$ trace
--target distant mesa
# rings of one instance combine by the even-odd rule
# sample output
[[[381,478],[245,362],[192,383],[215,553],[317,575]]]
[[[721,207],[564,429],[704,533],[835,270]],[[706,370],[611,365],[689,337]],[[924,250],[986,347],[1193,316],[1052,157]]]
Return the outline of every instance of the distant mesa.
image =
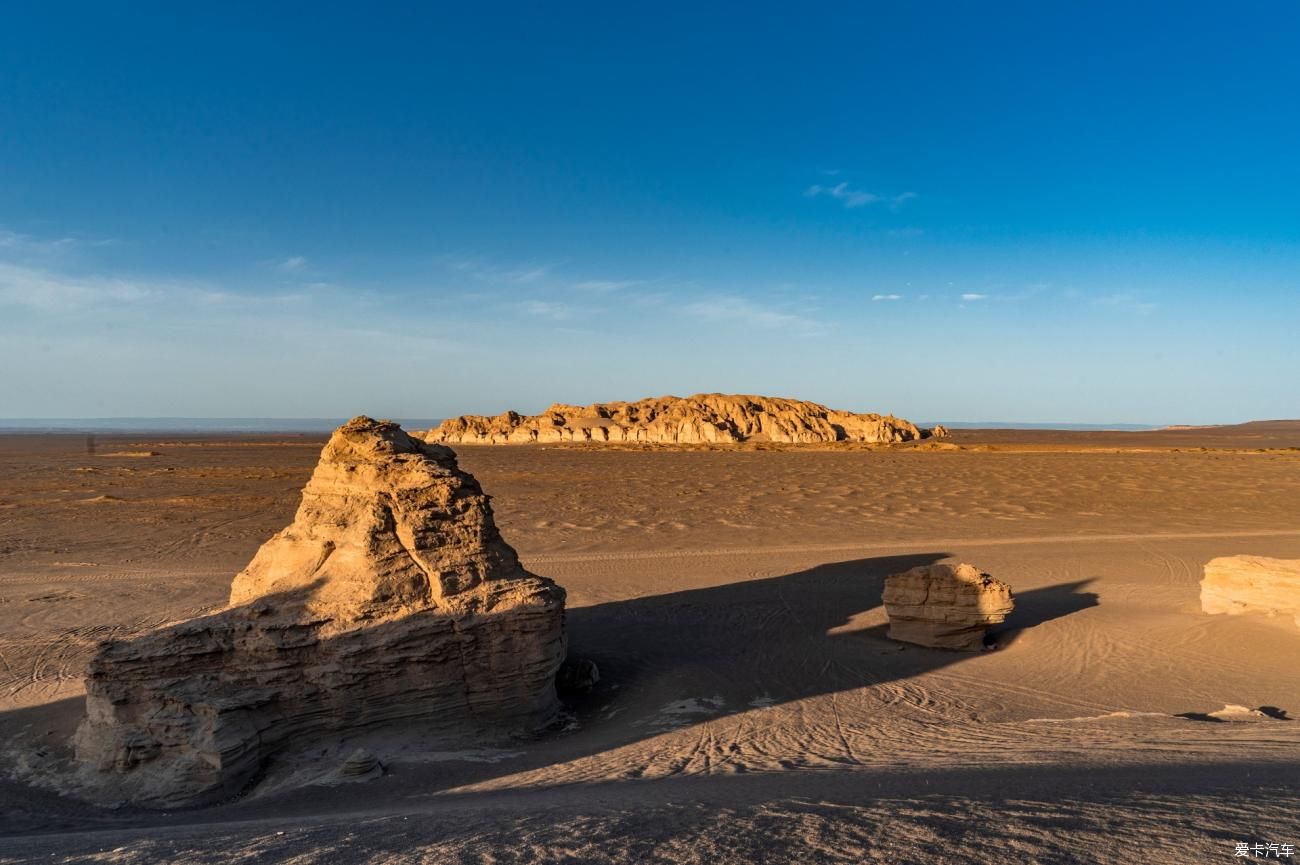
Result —
[[[1203,612],[1210,614],[1240,615],[1250,613],[1290,617],[1300,628],[1300,560],[1289,560],[1247,555],[1214,558],[1205,565],[1201,588],[1201,603]]]
[[[630,402],[597,403],[587,406],[555,404],[539,415],[526,416],[510,411],[493,417],[468,415],[452,418],[423,434],[427,442],[453,444],[516,444],[576,442],[619,443],[688,444],[776,443],[813,444],[837,442],[900,443],[948,433],[946,429],[922,430],[909,421],[889,415],[852,413],[801,400],[745,395],[699,394],[686,398],[667,396]]]
[[[1014,603],[1010,587],[972,565],[940,563],[916,568],[886,577],[882,600],[889,620],[889,637],[895,640],[937,648],[971,651],[983,650],[987,627],[1002,622],[1013,611]]]
[[[497,530],[487,496],[446,447],[419,442],[392,423],[358,417],[334,431],[306,488],[293,523],[266,542],[231,587],[230,606],[223,611],[101,646],[87,671],[87,715],[74,738],[84,777],[102,794],[156,808],[204,804],[237,794],[257,778],[266,760],[288,744],[403,725],[415,725],[422,735],[481,742],[483,737],[532,732],[554,721],[559,709],[554,677],[566,654],[564,591],[555,583],[527,572]],[[355,779],[382,772],[378,757],[361,751],[342,764],[341,774]]]

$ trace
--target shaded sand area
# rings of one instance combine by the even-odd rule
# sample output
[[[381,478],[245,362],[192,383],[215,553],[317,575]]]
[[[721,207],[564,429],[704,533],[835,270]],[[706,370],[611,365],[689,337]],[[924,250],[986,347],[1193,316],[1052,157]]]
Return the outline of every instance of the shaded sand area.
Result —
[[[220,606],[233,576],[266,538],[290,521],[322,437],[163,438],[100,435],[94,455],[79,436],[0,436],[0,760],[0,862],[966,862],[1174,862],[1232,860],[1236,843],[1300,843],[1300,632],[1287,618],[1204,616],[1197,601],[1201,566],[1212,557],[1246,553],[1300,559],[1300,451],[1295,425],[1241,432],[1065,433],[960,430],[947,444],[861,449],[596,449],[589,447],[456,447],[462,463],[493,497],[499,526],[530,568],[568,588],[571,654],[597,661],[603,677],[593,694],[570,702],[564,724],[541,738],[450,751],[412,731],[364,741],[389,770],[366,783],[326,783],[354,741],[287,752],[253,792],[224,806],[165,814],[91,807],[51,792],[81,710],[80,674],[95,643]],[[886,574],[935,561],[969,561],[1014,586],[1017,609],[994,633],[997,651],[966,655],[889,642],[879,595]]]

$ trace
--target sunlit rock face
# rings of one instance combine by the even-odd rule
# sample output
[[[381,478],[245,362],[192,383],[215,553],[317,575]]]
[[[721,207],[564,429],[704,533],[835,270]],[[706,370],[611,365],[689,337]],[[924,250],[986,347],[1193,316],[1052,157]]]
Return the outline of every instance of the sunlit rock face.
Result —
[[[1251,613],[1288,617],[1300,628],[1300,560],[1288,560],[1246,555],[1214,558],[1205,565],[1201,588],[1201,603],[1204,613],[1236,615]]]
[[[745,442],[807,444],[838,442],[891,443],[913,441],[928,435],[910,422],[890,415],[864,414],[833,410],[819,404],[799,400],[745,395],[699,394],[684,398],[669,396],[630,402],[601,403],[584,406],[556,404],[535,417],[508,412],[492,417],[468,415],[447,420],[424,435],[426,441],[453,444],[502,444],[571,442],[681,444],[721,444]]]
[[[236,795],[256,778],[266,759],[289,743],[392,725],[415,724],[423,734],[465,739],[532,731],[553,722],[559,708],[553,680],[565,654],[564,589],[526,571],[496,529],[488,498],[473,477],[459,469],[453,451],[414,439],[392,423],[359,417],[338,429],[326,445],[292,524],[267,541],[233,583],[226,610],[101,647],[87,671],[87,715],[75,738],[77,756],[124,799],[156,807],[201,804]]]
[[[1013,611],[1014,603],[1010,587],[969,564],[952,565],[940,563],[916,568],[886,577],[883,601],[889,620],[889,637],[896,640],[937,648],[976,651],[983,649],[987,627],[1002,622]]]

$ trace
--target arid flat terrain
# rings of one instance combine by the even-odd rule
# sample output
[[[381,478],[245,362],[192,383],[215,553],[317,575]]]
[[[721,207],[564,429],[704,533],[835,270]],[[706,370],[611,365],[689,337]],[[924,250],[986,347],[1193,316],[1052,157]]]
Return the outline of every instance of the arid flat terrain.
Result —
[[[0,862],[807,862],[1081,862],[1179,862],[1231,860],[1237,843],[1300,843],[1300,631],[1288,618],[1205,616],[1197,599],[1203,563],[1237,553],[1300,559],[1300,423],[1144,432],[955,431],[950,440],[886,447],[726,447],[456,446],[462,464],[493,498],[499,528],[530,569],[568,588],[571,654],[598,662],[603,679],[556,730],[537,739],[448,751],[412,732],[365,742],[389,768],[381,779],[337,786],[320,782],[353,742],[288,752],[249,794],[222,806],[169,813],[96,808],[54,792],[81,709],[81,673],[96,643],[213,609],[225,603],[231,579],[268,537],[290,522],[324,436],[163,437],[143,435],[80,435],[0,435]],[[880,592],[885,575],[935,561],[969,561],[1014,587],[1016,610],[995,632],[996,651],[965,655],[888,641]]]

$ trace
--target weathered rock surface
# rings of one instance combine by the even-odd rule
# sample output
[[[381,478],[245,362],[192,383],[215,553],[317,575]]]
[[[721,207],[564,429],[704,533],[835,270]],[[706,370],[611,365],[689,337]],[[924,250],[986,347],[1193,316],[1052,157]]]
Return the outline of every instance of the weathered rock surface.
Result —
[[[450,419],[424,434],[427,442],[487,444],[585,442],[696,444],[751,442],[790,443],[864,442],[869,443],[892,443],[916,440],[928,435],[908,421],[888,415],[864,414],[833,410],[816,403],[790,399],[742,395],[700,394],[684,398],[669,396],[630,402],[599,403],[586,406],[555,404],[538,416],[524,416],[512,411],[493,417],[468,415]]]
[[[1201,589],[1201,603],[1204,613],[1236,615],[1247,613],[1259,613],[1290,617],[1300,627],[1300,560],[1288,560],[1246,555],[1214,558],[1205,565]]]
[[[551,581],[528,573],[496,529],[488,500],[473,477],[459,469],[452,450],[413,439],[394,424],[358,417],[334,432],[306,488],[294,522],[267,542],[233,584],[228,609],[133,638],[104,644],[89,666],[86,716],[75,739],[78,758],[103,773],[105,784],[127,800],[158,807],[200,804],[237,794],[256,777],[267,758],[291,741],[399,724],[417,724],[422,734],[464,739],[534,730],[554,720],[559,708],[553,679],[565,655],[564,591]]]
[[[349,779],[361,779],[378,776],[383,773],[383,767],[378,758],[364,748],[357,748],[349,756],[341,765],[339,771],[340,775]]]
[[[916,568],[886,577],[883,601],[889,620],[889,638],[936,648],[976,651],[983,649],[986,630],[990,625],[1003,622],[1014,606],[1010,587],[969,564],[953,565],[940,563]]]

